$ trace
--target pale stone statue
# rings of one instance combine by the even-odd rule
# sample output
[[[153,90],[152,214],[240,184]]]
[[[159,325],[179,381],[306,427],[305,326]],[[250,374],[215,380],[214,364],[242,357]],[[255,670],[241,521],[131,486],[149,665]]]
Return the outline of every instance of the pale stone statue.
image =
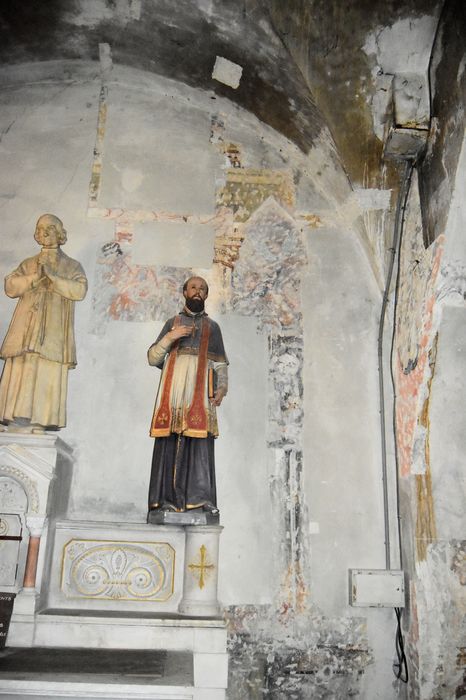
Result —
[[[67,370],[76,366],[76,355],[74,335],[74,302],[84,299],[87,291],[87,280],[83,269],[79,263],[62,252],[59,247],[66,242],[66,232],[61,221],[55,216],[46,213],[38,219],[34,238],[42,247],[40,254],[25,260],[10,274],[5,278],[5,291],[10,298],[19,298],[9,329],[0,350],[0,356],[5,362],[0,382],[0,420],[3,425],[8,425],[8,430],[29,430],[40,432],[45,428],[58,429],[66,425]]]

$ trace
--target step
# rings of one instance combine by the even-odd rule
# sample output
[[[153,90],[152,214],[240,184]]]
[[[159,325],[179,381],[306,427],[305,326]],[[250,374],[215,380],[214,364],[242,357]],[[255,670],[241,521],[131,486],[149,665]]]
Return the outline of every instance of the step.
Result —
[[[33,616],[13,614],[7,642],[10,646],[21,647],[50,646],[63,647],[139,649],[161,649],[177,651],[187,651],[222,653],[226,652],[226,622],[222,619],[189,618],[175,615],[166,615],[125,613],[114,615],[99,611],[89,614],[79,610],[57,610],[49,609]]]
[[[0,699],[5,700],[31,697],[40,700],[52,697],[58,700],[71,698],[93,700],[101,699],[112,700],[195,700],[224,700],[225,689],[194,688],[193,654],[189,652],[158,650],[121,650],[46,647],[22,648],[8,647],[0,652]]]

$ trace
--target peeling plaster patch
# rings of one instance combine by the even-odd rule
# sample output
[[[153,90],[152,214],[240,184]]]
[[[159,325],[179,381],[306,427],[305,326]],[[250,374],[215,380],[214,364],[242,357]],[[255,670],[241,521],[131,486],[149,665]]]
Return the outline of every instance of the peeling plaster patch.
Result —
[[[323,617],[315,609],[301,616],[290,615],[285,621],[273,608],[266,607],[239,606],[226,609],[229,633],[230,677],[228,695],[232,698],[272,698],[276,700],[308,700],[311,696],[315,700],[355,697],[359,695],[361,678],[372,658],[368,645],[364,620],[356,618],[331,619]]]
[[[395,358],[395,372],[397,391],[396,417],[397,425],[397,435],[399,450],[401,475],[406,476],[411,472],[412,464],[412,452],[428,381],[430,377],[430,371],[428,359],[428,353],[435,335],[434,316],[435,297],[433,289],[443,249],[442,245],[433,245],[432,266],[428,280],[429,284],[426,295],[422,302],[419,326],[411,326],[413,340],[417,338],[416,346],[410,345],[411,349],[415,351],[415,361],[409,360],[403,371],[403,352],[407,349],[397,343],[397,352]],[[399,317],[397,328],[402,327],[404,323],[409,324],[409,319]],[[416,329],[419,335],[414,335]]]
[[[218,209],[216,219],[216,235],[214,243],[214,256],[213,263],[232,270],[238,259],[241,246],[244,239],[243,226],[234,222],[234,215],[231,209],[224,207]]]
[[[397,126],[401,126],[409,128],[428,128],[430,115],[430,99],[427,75],[403,73],[395,75],[394,86],[395,122]]]
[[[452,545],[454,552],[451,565],[451,570],[457,575],[461,585],[466,587],[466,541],[455,541]],[[466,664],[466,658],[465,660],[465,666]]]
[[[409,200],[406,211],[406,225],[401,251],[400,283],[399,298],[396,325],[396,342],[394,358],[394,370],[396,385],[396,423],[401,475],[406,476],[413,470],[413,450],[416,445],[416,470],[422,470],[422,445],[427,437],[422,424],[422,413],[428,393],[429,382],[432,370],[429,355],[435,336],[438,319],[436,313],[436,281],[443,252],[444,237],[440,236],[427,250],[424,248],[417,177],[414,172]]]
[[[384,210],[390,208],[390,203],[392,190],[383,190],[371,188],[355,188],[354,193],[359,205],[361,209],[366,211],[375,210]]]
[[[75,11],[65,13],[66,21],[77,26],[96,27],[101,21],[115,21],[125,24],[131,21],[140,20],[142,0],[114,0],[111,3],[106,0],[77,0]]]
[[[110,44],[106,43],[99,43],[99,59],[100,63],[101,71],[103,75],[107,75],[111,71],[113,67],[113,63]]]
[[[321,217],[315,214],[307,213],[303,212],[298,213],[296,218],[300,220],[304,221],[309,228],[321,228],[324,224],[322,221]]]
[[[422,475],[426,473],[425,447],[427,434],[427,430],[421,426],[419,426],[416,433],[413,445],[412,460],[413,460],[411,473],[418,475]]]
[[[376,73],[375,80],[375,91],[369,99],[372,115],[374,131],[379,140],[383,142],[387,125],[391,125],[393,118],[393,75],[382,73]]]
[[[234,63],[223,57],[218,56],[217,55],[212,74],[212,78],[234,89],[239,87],[243,69],[240,65]]]
[[[466,643],[466,628],[464,610],[465,606],[464,587],[458,574],[458,561],[464,561],[466,554],[466,541],[453,540],[448,542],[437,541],[428,546],[426,560],[416,566],[417,580],[412,582],[412,599],[415,604],[416,618],[413,622],[408,641],[408,650],[411,673],[409,697],[425,700],[439,699],[444,700],[463,696],[456,693],[463,683],[463,669],[457,660]]]
[[[303,342],[299,336],[280,335],[276,337],[272,336],[269,346],[270,354],[269,358],[270,370],[269,385],[276,400],[269,404],[269,421],[268,442],[269,446],[278,447],[288,445],[301,446],[301,434],[304,414],[303,409],[303,391],[302,376],[303,354]]]
[[[300,232],[294,220],[271,196],[255,213],[245,228],[245,239],[233,277],[233,288],[232,307],[235,312],[258,316],[259,326],[268,330],[300,332],[301,322],[300,277],[299,272],[306,263],[306,253]]]
[[[369,57],[375,57],[376,64],[372,71],[376,90],[370,100],[375,135],[383,142],[387,127],[393,122],[400,126],[409,127],[428,128],[430,113],[430,98],[427,74],[433,41],[437,25],[437,16],[426,16],[400,19],[391,26],[379,28],[367,35],[365,43],[362,48]]]
[[[218,151],[226,156],[225,161],[225,168],[241,168],[241,147],[237,144],[225,140],[225,115],[221,114],[213,114],[211,117],[211,124],[210,143],[214,145]]]
[[[223,153],[223,149],[225,126],[225,114],[213,114],[211,117],[211,122],[210,143],[221,148]]]
[[[89,199],[88,208],[96,206],[101,187],[103,156],[103,147],[106,128],[107,116],[107,98],[108,92],[106,87],[102,84],[99,97],[99,103],[96,139],[94,149],[94,156],[91,174],[91,178],[89,188]]]
[[[301,436],[303,423],[303,339],[300,282],[302,266],[306,264],[306,251],[296,221],[270,196],[244,225],[244,240],[231,279],[231,308],[236,313],[257,318],[258,328],[267,332],[269,337],[269,371],[268,446],[271,451],[270,460],[272,469],[271,496],[277,530],[276,537],[281,549],[276,561],[282,611],[286,615],[291,610],[304,610],[307,604],[308,590],[306,581],[308,568],[307,510],[303,501]],[[238,197],[238,205],[244,204]]]
[[[438,20],[437,16],[425,15],[421,17],[414,17],[400,19],[390,26],[380,27],[367,35],[365,43],[362,47],[363,51],[369,56],[375,55],[378,65],[382,68],[383,72],[392,74],[409,72],[414,73],[426,73],[428,66]]]
[[[461,260],[454,260],[441,266],[438,284],[438,288],[437,297],[439,301],[443,301],[452,306],[464,306],[466,299],[466,266]]]

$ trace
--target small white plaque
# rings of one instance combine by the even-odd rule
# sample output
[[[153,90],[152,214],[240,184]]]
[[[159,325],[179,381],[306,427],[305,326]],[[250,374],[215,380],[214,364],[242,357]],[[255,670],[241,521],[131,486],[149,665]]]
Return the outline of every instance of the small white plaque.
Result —
[[[404,607],[405,603],[404,588],[404,572],[400,570],[390,570],[378,569],[374,570],[364,569],[349,569],[350,579],[350,605],[357,607]]]
[[[235,89],[238,88],[242,74],[243,68],[239,65],[234,63],[223,57],[218,56],[217,55],[212,74],[212,78]]]

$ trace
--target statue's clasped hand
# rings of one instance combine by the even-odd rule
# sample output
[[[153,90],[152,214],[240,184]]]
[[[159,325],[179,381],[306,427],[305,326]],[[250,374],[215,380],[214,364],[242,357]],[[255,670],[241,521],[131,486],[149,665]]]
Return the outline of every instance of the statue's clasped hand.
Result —
[[[33,290],[41,286],[44,286],[44,283],[48,282],[48,277],[44,273],[42,266],[38,266],[36,272],[31,275],[31,286]]]

